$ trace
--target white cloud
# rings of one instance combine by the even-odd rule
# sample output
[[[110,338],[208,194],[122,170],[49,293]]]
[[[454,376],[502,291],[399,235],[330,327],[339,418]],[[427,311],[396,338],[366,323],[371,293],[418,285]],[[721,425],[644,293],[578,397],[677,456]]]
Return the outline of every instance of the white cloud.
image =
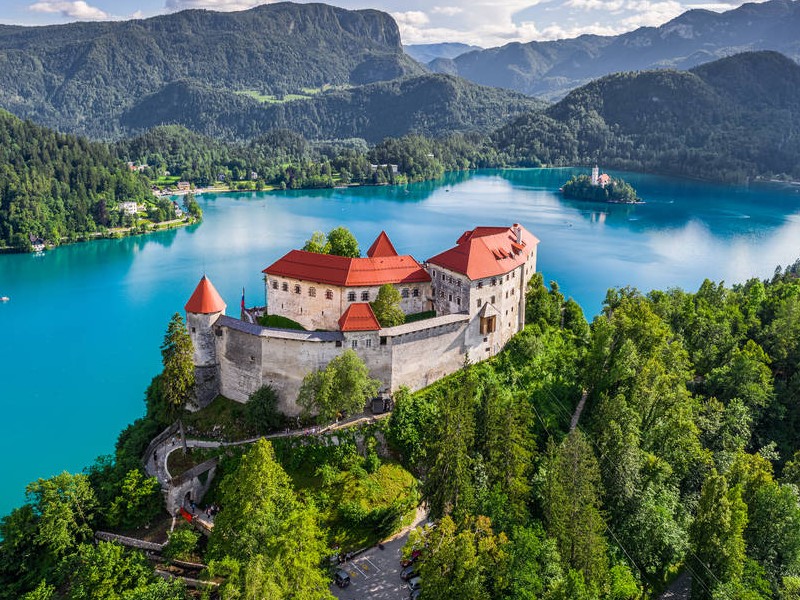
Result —
[[[56,13],[69,18],[80,20],[104,20],[112,18],[109,14],[99,8],[91,6],[86,2],[82,0],[77,0],[73,1],[39,1],[29,6],[30,10],[35,12],[50,13]]]
[[[166,0],[166,8],[171,11],[176,11],[190,9],[208,9],[220,11],[236,11],[249,9],[261,4],[270,3],[265,1],[231,0]]]
[[[440,14],[446,16],[454,16],[459,14],[463,12],[463,8],[456,6],[435,6],[430,10],[434,14]]]
[[[405,12],[399,12],[391,13],[391,15],[395,20],[402,31],[403,27],[418,27],[426,25],[430,23],[430,19],[427,14],[421,11],[407,11]]]

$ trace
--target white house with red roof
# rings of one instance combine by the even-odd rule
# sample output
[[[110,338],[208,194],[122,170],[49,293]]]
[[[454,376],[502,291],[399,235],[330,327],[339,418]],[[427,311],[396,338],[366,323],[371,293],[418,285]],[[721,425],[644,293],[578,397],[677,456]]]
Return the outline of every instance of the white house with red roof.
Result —
[[[295,400],[305,374],[324,367],[348,348],[360,355],[372,375],[383,383],[382,392],[391,393],[404,385],[416,391],[461,368],[466,358],[474,362],[494,356],[525,324],[525,290],[536,269],[537,238],[518,223],[508,227],[478,227],[461,235],[454,246],[420,264],[410,255],[399,255],[384,231],[379,235],[364,258],[347,258],[293,250],[264,270],[270,313],[286,316],[302,324],[308,331],[267,328],[224,315],[227,307],[207,277],[203,277],[186,305],[187,325],[194,344],[198,403],[203,406],[219,394],[244,403],[252,393],[264,385],[271,385],[279,393],[281,410],[292,416],[300,412]],[[393,284],[401,293],[401,306],[406,314],[434,310],[434,317],[383,329],[369,306],[381,284]]]

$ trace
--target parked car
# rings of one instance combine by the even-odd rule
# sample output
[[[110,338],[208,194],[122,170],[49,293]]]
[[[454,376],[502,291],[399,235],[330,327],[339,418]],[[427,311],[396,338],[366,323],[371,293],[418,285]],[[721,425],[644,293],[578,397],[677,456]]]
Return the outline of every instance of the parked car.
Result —
[[[417,576],[416,576],[408,580],[408,589],[412,591],[417,590],[422,587],[421,586],[421,577]]]
[[[401,560],[401,566],[406,567],[415,562],[421,555],[422,551],[418,549],[413,550],[409,558]]]
[[[348,573],[342,569],[336,569],[334,573],[334,580],[337,586],[341,588],[347,587],[350,583],[350,577]]]
[[[410,579],[418,575],[419,575],[419,566],[412,563],[403,569],[400,574],[401,579],[405,581]]]

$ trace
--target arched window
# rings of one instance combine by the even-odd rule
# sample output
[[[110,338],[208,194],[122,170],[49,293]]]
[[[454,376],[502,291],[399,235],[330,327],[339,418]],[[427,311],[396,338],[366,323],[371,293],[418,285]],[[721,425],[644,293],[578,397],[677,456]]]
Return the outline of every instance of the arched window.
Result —
[[[420,293],[418,288],[414,288],[412,292],[412,296],[415,297],[419,297]]]

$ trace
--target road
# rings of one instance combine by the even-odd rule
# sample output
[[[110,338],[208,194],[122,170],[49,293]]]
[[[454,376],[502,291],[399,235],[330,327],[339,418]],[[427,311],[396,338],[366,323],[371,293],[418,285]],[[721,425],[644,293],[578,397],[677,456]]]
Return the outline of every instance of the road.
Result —
[[[351,583],[347,588],[341,589],[331,583],[331,591],[339,600],[407,600],[410,594],[406,582],[400,579],[401,564],[401,551],[406,542],[411,528],[425,521],[426,515],[420,508],[417,513],[414,524],[383,543],[384,549],[373,547],[342,566],[350,575]]]

